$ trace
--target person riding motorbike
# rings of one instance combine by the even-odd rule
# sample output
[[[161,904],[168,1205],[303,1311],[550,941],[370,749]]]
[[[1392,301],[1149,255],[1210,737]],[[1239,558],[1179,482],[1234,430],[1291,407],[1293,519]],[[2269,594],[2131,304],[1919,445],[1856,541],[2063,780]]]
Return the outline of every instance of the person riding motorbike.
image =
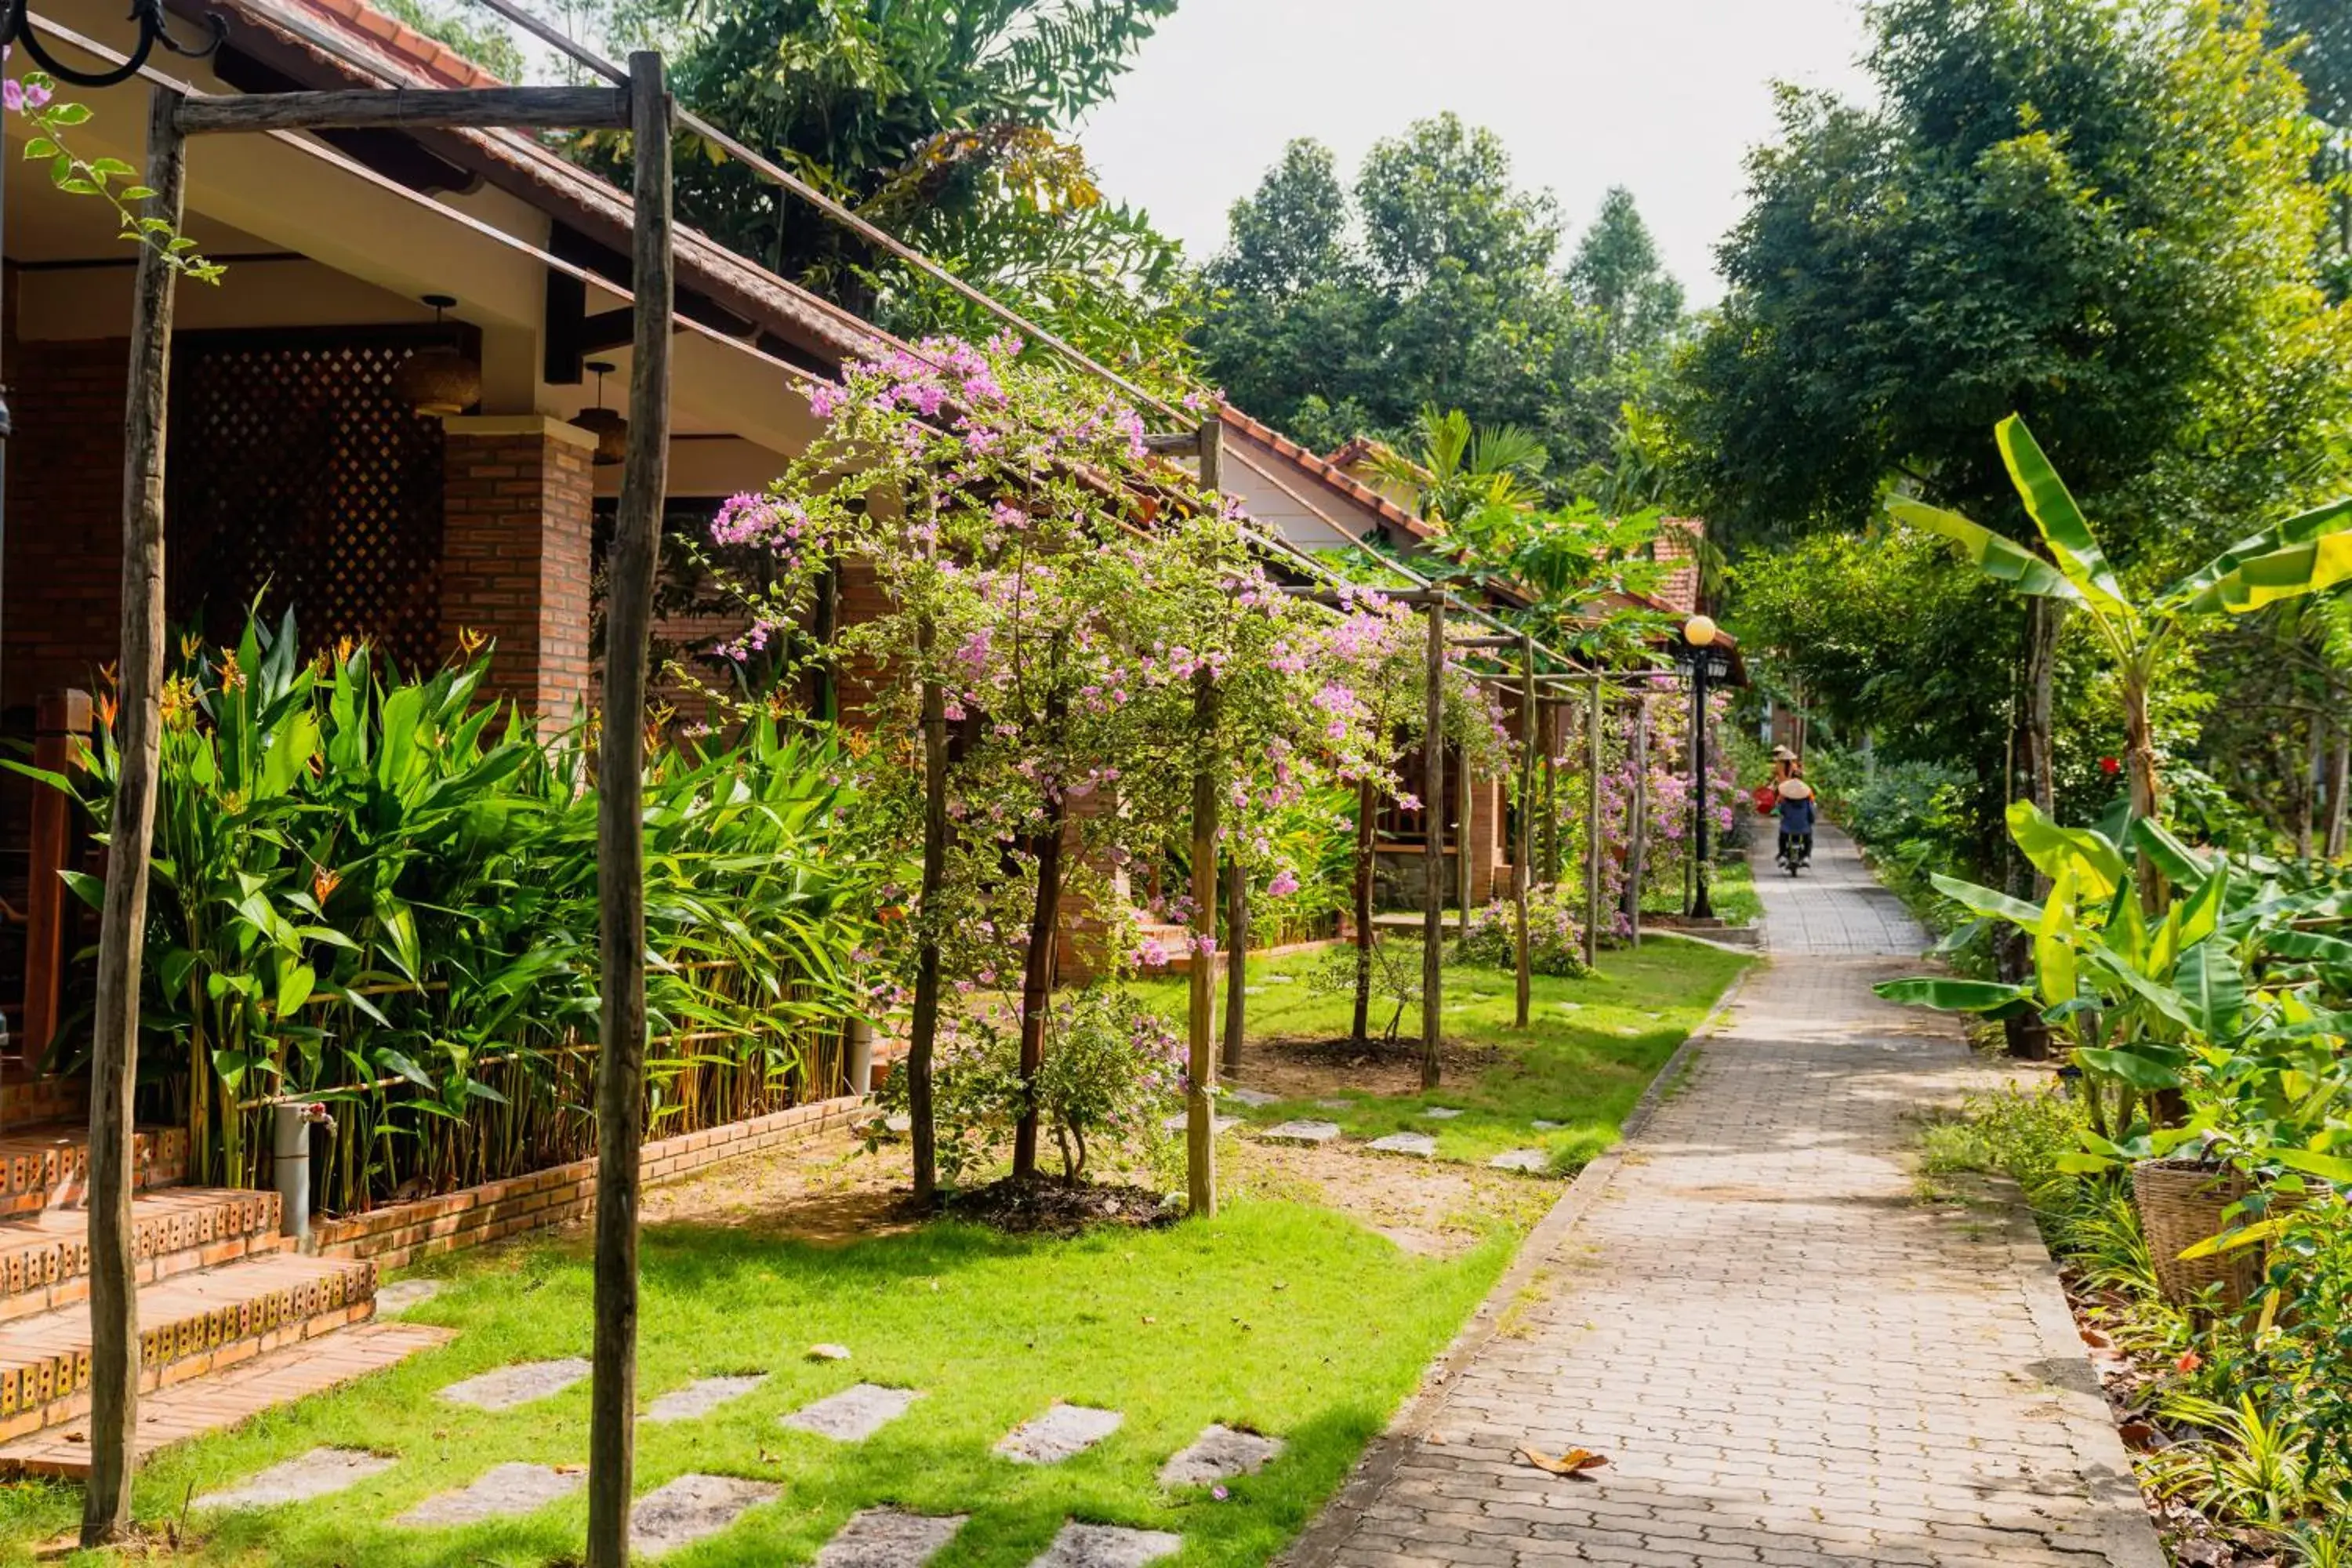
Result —
[[[1810,862],[1816,816],[1815,795],[1797,766],[1777,786],[1780,829],[1777,862],[1793,876]]]

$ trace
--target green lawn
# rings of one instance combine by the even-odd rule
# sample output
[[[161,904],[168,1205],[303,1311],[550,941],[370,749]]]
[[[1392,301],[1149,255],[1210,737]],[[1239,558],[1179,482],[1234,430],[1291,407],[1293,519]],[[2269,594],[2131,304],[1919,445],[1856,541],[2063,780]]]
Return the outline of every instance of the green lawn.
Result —
[[[1717,861],[1710,880],[1710,904],[1717,917],[1729,926],[1750,926],[1761,921],[1762,908],[1756,888],[1752,864],[1744,854],[1735,854]],[[1644,906],[1644,915],[1678,915],[1686,908],[1679,888],[1664,898],[1654,891],[1648,895]]]
[[[1534,978],[1529,1030],[1515,1027],[1515,980],[1509,971],[1449,965],[1444,995],[1448,1037],[1502,1049],[1498,1061],[1426,1094],[1384,1096],[1347,1089],[1253,1109],[1228,1100],[1224,1110],[1262,1126],[1301,1117],[1335,1121],[1349,1140],[1368,1140],[1402,1130],[1434,1133],[1441,1159],[1480,1163],[1506,1151],[1533,1147],[1549,1150],[1555,1173],[1571,1173],[1613,1144],[1623,1118],[1660,1067],[1751,959],[1702,944],[1659,937],[1636,951],[1603,951],[1599,974],[1579,979]],[[1307,978],[1328,961],[1322,954],[1298,954],[1249,963],[1251,1038],[1329,1039],[1346,1035],[1351,1020],[1350,997],[1313,992]],[[1164,1015],[1181,1019],[1185,1006],[1184,981],[1169,978],[1141,984]],[[1423,1114],[1432,1106],[1463,1112],[1443,1121]],[[1417,1001],[1402,1026],[1407,1036],[1417,1032]],[[1376,999],[1375,1030],[1390,1011]],[[1319,1104],[1327,1097],[1346,1100],[1345,1110]],[[1536,1131],[1537,1120],[1560,1123],[1557,1130]]]
[[[1018,1568],[1040,1552],[1066,1518],[1181,1531],[1180,1568],[1268,1563],[1314,1515],[1498,1276],[1536,1206],[1480,1217],[1486,1238],[1454,1258],[1418,1257],[1271,1173],[1255,1195],[1246,1173],[1220,1219],[1153,1232],[1098,1231],[1074,1241],[1016,1239],[954,1223],[822,1247],[754,1226],[651,1225],[645,1233],[640,1403],[708,1375],[762,1372],[767,1384],[697,1421],[639,1427],[637,1492],[692,1471],[780,1482],[784,1494],[718,1536],[664,1559],[665,1568],[739,1568],[805,1563],[852,1512],[880,1504],[971,1516],[937,1568]],[[140,1477],[140,1518],[158,1531],[182,1519],[184,1503],[322,1444],[396,1456],[395,1467],[341,1493],[271,1510],[184,1517],[192,1538],[170,1562],[293,1568],[541,1568],[575,1563],[586,1512],[579,1495],[515,1521],[419,1531],[393,1525],[394,1516],[507,1460],[575,1466],[586,1456],[587,1385],[507,1413],[484,1413],[436,1399],[447,1384],[513,1363],[589,1353],[593,1276],[584,1235],[474,1251],[428,1267],[447,1287],[410,1316],[462,1331],[451,1343],[383,1374],[159,1456]],[[1501,1060],[1433,1095],[1381,1100],[1357,1093],[1344,1112],[1297,1102],[1248,1113],[1258,1121],[1320,1114],[1363,1138],[1404,1127],[1435,1131],[1449,1158],[1544,1143],[1564,1169],[1605,1148],[1643,1086],[1744,963],[1743,956],[1664,940],[1606,957],[1600,977],[1537,981],[1535,1028],[1513,1030],[1510,974],[1464,968],[1449,973],[1450,1030],[1505,1048]],[[1261,1475],[1231,1482],[1229,1499],[1160,1490],[1157,1469],[1213,1421],[1282,1436],[1288,1450]],[[1099,1447],[1051,1468],[1016,1466],[991,1452],[1000,1436],[1059,1400],[1122,1410],[1126,1424]],[[780,1416],[861,1380],[923,1391],[912,1411],[864,1443],[843,1445],[779,1426]],[[1344,1030],[1346,999],[1307,994],[1306,955],[1253,967],[1256,1029],[1325,1037]],[[26,1482],[0,1488],[0,1564],[25,1563],[79,1519],[76,1488]],[[806,1347],[829,1341],[852,1350],[847,1363],[805,1361]],[[1432,1103],[1464,1109],[1451,1122],[1418,1117]],[[1538,1116],[1568,1124],[1540,1138],[1528,1125]]]
[[[781,1481],[785,1494],[719,1536],[661,1560],[678,1568],[804,1563],[854,1510],[880,1503],[972,1515],[936,1568],[1016,1568],[1041,1552],[1066,1517],[1181,1531],[1181,1564],[1263,1565],[1306,1523],[1496,1279],[1517,1237],[1500,1226],[1484,1245],[1451,1261],[1414,1257],[1336,1212],[1302,1204],[1242,1199],[1215,1222],[1148,1233],[1102,1231],[1070,1242],[1016,1240],[952,1224],[828,1249],[747,1231],[654,1226],[646,1235],[641,1399],[712,1374],[767,1371],[766,1385],[697,1421],[638,1428],[637,1490],[693,1471]],[[437,1402],[436,1389],[514,1361],[588,1354],[592,1273],[584,1240],[565,1238],[470,1253],[440,1268],[451,1286],[410,1316],[462,1329],[460,1338],[388,1373],[162,1456],[141,1477],[140,1515],[159,1525],[183,1502],[322,1444],[397,1454],[398,1466],[338,1496],[196,1524],[209,1538],[182,1561],[257,1565],[538,1565],[575,1560],[586,1510],[580,1497],[517,1521],[446,1530],[408,1531],[387,1522],[407,1508],[506,1460],[583,1463],[587,1438],[587,1385],[508,1413],[488,1414]],[[1160,1491],[1157,1468],[1213,1421],[1286,1437],[1288,1451],[1265,1472],[1230,1483],[1230,1500]],[[1055,1468],[1018,1467],[990,1451],[1001,1436],[1058,1399],[1124,1410],[1126,1424],[1099,1447]],[[910,1412],[864,1443],[844,1445],[778,1426],[782,1415],[863,1380],[925,1391]],[[0,1489],[7,1562],[79,1519],[78,1490],[29,1483]],[[808,1363],[802,1352],[819,1341],[851,1348],[848,1363]]]

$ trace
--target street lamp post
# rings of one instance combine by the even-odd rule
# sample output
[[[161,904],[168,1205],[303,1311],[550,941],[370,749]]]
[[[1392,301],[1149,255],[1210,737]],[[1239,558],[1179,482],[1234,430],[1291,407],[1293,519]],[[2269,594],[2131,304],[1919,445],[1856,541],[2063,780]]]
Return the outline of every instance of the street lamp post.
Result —
[[[1706,615],[1693,615],[1684,626],[1682,656],[1690,665],[1692,679],[1692,745],[1691,806],[1694,821],[1694,898],[1688,913],[1693,920],[1712,919],[1706,786],[1707,770],[1707,693],[1710,676],[1729,673],[1727,661],[1712,649],[1719,633],[1715,622]]]

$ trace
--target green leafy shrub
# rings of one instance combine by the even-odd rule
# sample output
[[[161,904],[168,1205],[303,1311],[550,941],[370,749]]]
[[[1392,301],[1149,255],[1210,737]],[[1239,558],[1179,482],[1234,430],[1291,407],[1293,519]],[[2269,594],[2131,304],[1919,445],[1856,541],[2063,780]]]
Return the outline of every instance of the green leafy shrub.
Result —
[[[588,1085],[598,1015],[597,804],[579,733],[543,741],[528,714],[480,698],[487,657],[414,680],[380,668],[364,646],[301,659],[290,617],[274,631],[250,619],[234,648],[188,644],[166,685],[142,1019],[142,1118],[187,1127],[194,1181],[248,1186],[262,1182],[270,1099],[327,1100],[337,1125],[314,1165],[320,1206],[332,1211],[499,1178],[583,1157],[593,1150]],[[785,735],[767,722],[726,749],[656,748],[646,792],[649,1132],[689,1131],[836,1091],[845,1021],[866,1005],[856,986],[877,868],[837,829],[845,804],[829,742]],[[47,781],[78,792],[98,822],[107,821],[121,758],[103,726],[87,774]],[[88,1030],[68,1026],[50,1048],[55,1067],[79,1066]],[[103,890],[89,879],[73,879],[93,903]]]
[[[1558,884],[1529,892],[1528,904],[1530,970],[1537,974],[1574,978],[1591,973],[1581,957],[1582,930],[1580,918],[1573,906],[1582,890]],[[1466,933],[1455,946],[1455,956],[1463,963],[1517,970],[1517,914],[1514,903],[1498,900],[1474,912]]]
[[[1131,1147],[1149,1156],[1161,1140],[1160,1123],[1184,1089],[1181,1047],[1166,1023],[1122,988],[1096,984],[1063,999],[1047,1015],[1045,1052],[1034,1083],[1038,1114],[1061,1151],[1066,1183],[1083,1181],[1093,1155],[1107,1143]],[[938,1169],[943,1184],[956,1187],[990,1170],[1003,1155],[1023,1107],[1018,1026],[992,1012],[976,1009],[944,1026],[934,1061],[933,1100]],[[877,1096],[886,1115],[907,1112],[910,1075],[894,1071]],[[869,1136],[868,1150],[878,1146],[878,1136]]]

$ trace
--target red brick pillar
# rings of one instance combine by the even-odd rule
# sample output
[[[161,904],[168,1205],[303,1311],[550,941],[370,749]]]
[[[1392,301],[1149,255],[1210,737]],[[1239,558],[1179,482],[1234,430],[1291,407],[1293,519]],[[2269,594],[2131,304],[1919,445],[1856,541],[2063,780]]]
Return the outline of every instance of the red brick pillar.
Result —
[[[1503,816],[1507,805],[1500,780],[1481,776],[1473,778],[1470,786],[1475,796],[1470,842],[1463,851],[1470,856],[1471,897],[1475,904],[1485,905],[1507,889],[1507,876],[1498,877],[1498,868],[1504,858]]]
[[[533,415],[454,417],[446,420],[441,637],[445,651],[455,652],[462,631],[494,639],[490,682],[497,694],[515,700],[538,717],[544,730],[570,724],[591,695],[592,435],[551,417]]]

